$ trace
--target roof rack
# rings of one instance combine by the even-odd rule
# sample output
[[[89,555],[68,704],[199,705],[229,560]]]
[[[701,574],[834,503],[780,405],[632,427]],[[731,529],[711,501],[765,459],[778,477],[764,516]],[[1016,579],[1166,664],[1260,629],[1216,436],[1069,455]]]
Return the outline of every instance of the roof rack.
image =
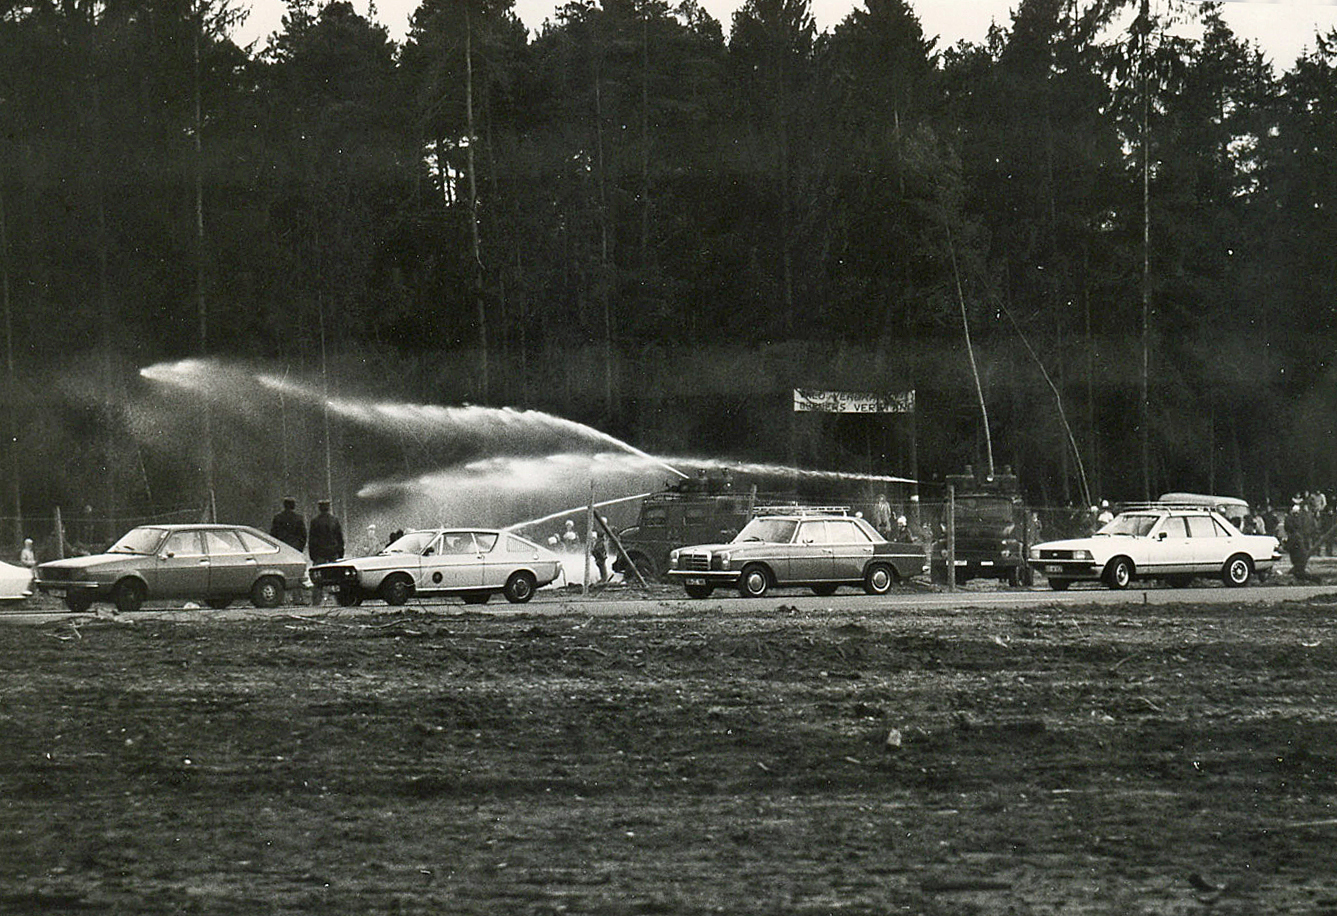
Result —
[[[1200,503],[1165,501],[1147,501],[1145,502],[1137,502],[1123,503],[1119,505],[1119,511],[1141,511],[1158,509],[1184,511],[1189,510],[1204,512],[1210,511],[1219,512],[1222,507]]]
[[[801,516],[816,515],[830,515],[841,516],[851,514],[851,508],[847,506],[815,506],[792,504],[776,505],[754,506],[753,515],[797,515]]]

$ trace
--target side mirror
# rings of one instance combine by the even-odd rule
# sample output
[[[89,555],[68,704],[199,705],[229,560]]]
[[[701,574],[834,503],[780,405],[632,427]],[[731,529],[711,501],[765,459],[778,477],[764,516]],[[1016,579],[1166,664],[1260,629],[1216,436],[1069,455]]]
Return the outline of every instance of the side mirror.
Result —
[[[1157,540],[1164,541],[1168,536],[1168,532],[1164,531],[1160,531],[1157,536]]]

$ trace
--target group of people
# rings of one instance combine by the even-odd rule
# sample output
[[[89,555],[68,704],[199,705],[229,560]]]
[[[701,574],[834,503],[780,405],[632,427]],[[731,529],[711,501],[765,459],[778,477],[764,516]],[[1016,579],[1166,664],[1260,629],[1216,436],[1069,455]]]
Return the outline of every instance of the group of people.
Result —
[[[297,550],[308,552],[313,565],[333,562],[343,557],[345,547],[343,531],[338,518],[333,515],[330,500],[322,499],[317,502],[317,514],[311,518],[309,524],[297,510],[296,499],[287,496],[282,500],[283,509],[273,517],[269,534]],[[323,598],[322,589],[313,586],[311,600],[312,606],[321,605]]]
[[[606,584],[611,576],[607,568],[608,552],[607,537],[601,534],[599,528],[595,527],[590,533],[590,555],[597,578],[597,584]],[[560,549],[568,553],[583,551],[583,541],[572,519],[567,519],[562,531],[548,537],[548,547],[555,549]],[[601,521],[605,527],[608,521],[604,517]]]

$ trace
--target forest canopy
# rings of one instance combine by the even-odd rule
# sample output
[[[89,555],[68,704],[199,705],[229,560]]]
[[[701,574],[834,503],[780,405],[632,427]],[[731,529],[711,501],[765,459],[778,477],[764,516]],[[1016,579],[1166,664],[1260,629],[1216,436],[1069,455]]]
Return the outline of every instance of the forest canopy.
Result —
[[[219,441],[184,455],[155,450],[141,368],[197,357],[286,371],[341,392],[423,404],[474,404],[541,410],[587,423],[649,451],[841,467],[908,473],[902,436],[861,447],[829,430],[805,439],[787,413],[791,388],[918,393],[914,432],[919,475],[929,480],[992,457],[1015,468],[1032,498],[1057,505],[1098,495],[1133,499],[1167,489],[1230,492],[1260,502],[1335,483],[1332,354],[1337,344],[1337,32],[1295,62],[1273,62],[1229,30],[1214,3],[1026,0],[983,43],[937,48],[905,0],[870,0],[828,31],[817,30],[807,0],[747,0],[726,25],[689,0],[571,2],[532,35],[505,0],[423,0],[402,43],[345,2],[291,2],[281,31],[262,49],[233,42],[240,12],[226,0],[37,0],[0,3],[0,243],[6,363],[1,517],[96,502],[104,513],[147,511],[197,500],[206,480],[233,513],[255,515],[300,477],[333,481],[314,426],[271,413],[272,443],[242,460]],[[193,439],[222,438],[203,409]]]

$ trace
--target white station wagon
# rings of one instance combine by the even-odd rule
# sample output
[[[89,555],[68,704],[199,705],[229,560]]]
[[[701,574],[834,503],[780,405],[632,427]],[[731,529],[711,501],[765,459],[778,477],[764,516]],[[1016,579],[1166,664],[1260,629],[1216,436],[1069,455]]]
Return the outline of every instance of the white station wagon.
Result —
[[[1280,558],[1279,542],[1272,536],[1243,534],[1215,509],[1201,506],[1154,503],[1125,510],[1090,537],[1040,543],[1031,549],[1032,566],[1046,576],[1053,590],[1065,590],[1074,581],[1103,581],[1113,589],[1125,589],[1136,579],[1159,579],[1175,586],[1186,586],[1197,576],[1219,577],[1229,587],[1246,586],[1255,573],[1266,574]]]

